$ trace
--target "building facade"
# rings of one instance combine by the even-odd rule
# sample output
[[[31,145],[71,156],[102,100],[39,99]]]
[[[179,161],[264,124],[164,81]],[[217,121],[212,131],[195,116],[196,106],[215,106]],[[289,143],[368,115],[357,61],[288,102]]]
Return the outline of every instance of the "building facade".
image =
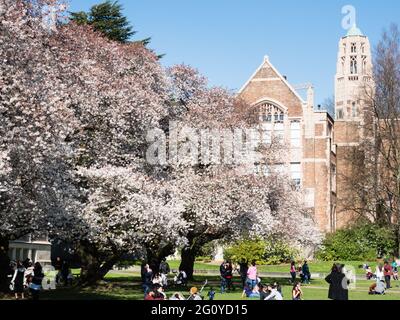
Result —
[[[341,172],[346,170],[347,166],[345,160],[346,148],[356,145],[359,141],[362,104],[361,96],[364,83],[371,81],[371,72],[372,68],[370,47],[369,40],[354,25],[340,41],[337,66],[337,73],[335,79],[335,109],[336,119],[332,118],[327,111],[322,111],[316,108],[314,101],[314,93],[312,85],[305,86],[308,95],[304,99],[279,71],[274,67],[269,58],[265,57],[263,62],[239,92],[239,97],[265,114],[262,118],[263,137],[264,143],[270,142],[272,136],[277,136],[283,139],[284,145],[289,146],[289,156],[282,160],[281,164],[296,184],[300,186],[304,192],[304,204],[313,212],[314,218],[321,231],[326,232],[332,232],[346,224],[350,216],[341,201],[345,196],[344,181],[340,180]]]
[[[51,245],[48,239],[47,235],[34,235],[30,234],[15,241],[9,242],[9,258],[13,261],[30,259],[34,263],[39,262],[43,265],[47,265],[51,264]]]

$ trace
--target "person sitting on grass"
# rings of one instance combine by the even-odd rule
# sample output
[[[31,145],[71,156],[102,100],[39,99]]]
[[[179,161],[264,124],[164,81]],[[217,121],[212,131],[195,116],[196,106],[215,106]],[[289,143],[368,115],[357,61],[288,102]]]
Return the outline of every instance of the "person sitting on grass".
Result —
[[[152,290],[146,295],[145,300],[166,300],[166,296],[164,292],[162,286],[156,285],[155,284],[152,288]]]
[[[202,300],[201,296],[199,295],[198,290],[196,287],[192,287],[190,290],[190,295],[188,299],[189,300]]]
[[[302,291],[300,282],[296,282],[293,287],[292,292],[292,300],[302,300],[303,293]]]
[[[181,269],[180,268],[178,275],[174,277],[174,279],[175,285],[186,286],[187,286],[187,275],[185,271]]]
[[[399,280],[398,275],[398,266],[396,261],[393,261],[392,265],[393,271],[393,280],[397,281]]]
[[[366,270],[365,268],[366,274],[366,278],[367,280],[371,280],[374,276],[374,275],[370,266],[366,266]]]
[[[246,285],[244,289],[242,294],[242,298],[246,298],[244,297],[251,298],[260,298],[260,294],[259,287],[257,284],[252,290],[251,287],[248,285]]]
[[[283,298],[282,288],[280,284],[276,282],[274,282],[273,286],[275,286],[276,287],[278,291],[282,296]]]
[[[211,287],[210,290],[207,295],[209,300],[214,300],[215,295],[216,293],[214,289],[214,288]]]
[[[384,295],[385,293],[385,284],[384,280],[380,280],[370,286],[369,289],[369,295]]]
[[[259,287],[259,292],[260,300],[266,300],[264,299],[270,295],[270,291],[268,291],[268,287],[269,286],[260,284],[258,285]]]
[[[283,300],[283,298],[281,294],[278,290],[277,286],[273,285],[269,285],[268,287],[268,291],[271,293],[263,300],[271,301],[272,300]]]

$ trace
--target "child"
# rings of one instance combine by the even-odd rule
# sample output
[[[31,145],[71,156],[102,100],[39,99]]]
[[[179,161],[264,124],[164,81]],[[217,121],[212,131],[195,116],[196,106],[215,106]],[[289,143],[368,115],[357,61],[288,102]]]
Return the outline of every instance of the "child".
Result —
[[[208,291],[208,296],[209,300],[214,300],[214,298],[216,293],[214,289],[212,288],[211,287],[209,293]]]

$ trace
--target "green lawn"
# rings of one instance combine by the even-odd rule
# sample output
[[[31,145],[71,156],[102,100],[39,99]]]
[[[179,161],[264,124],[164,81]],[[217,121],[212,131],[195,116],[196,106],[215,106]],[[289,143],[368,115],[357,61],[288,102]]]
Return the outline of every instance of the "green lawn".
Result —
[[[121,300],[138,300],[143,299],[142,290],[140,284],[140,279],[138,275],[128,275],[125,273],[111,273],[106,278],[106,280],[95,288],[88,288],[84,289],[76,288],[60,288],[55,291],[42,293],[42,300],[112,300],[116,299]],[[394,288],[388,291],[386,295],[382,296],[372,296],[368,295],[368,288],[373,281],[357,281],[356,288],[350,291],[350,300],[400,300],[400,282],[394,282]],[[208,278],[209,284],[204,291],[205,295],[211,286],[217,291],[216,300],[247,300],[241,298],[241,290],[238,277],[234,282],[238,288],[234,293],[219,294],[219,279],[215,276],[197,276],[194,282],[189,284],[189,288],[193,286],[201,287],[205,279]],[[311,284],[303,287],[304,295],[304,300],[327,300],[328,286],[324,280],[313,280]],[[290,300],[291,292],[291,286],[287,279],[263,279],[263,283],[270,283],[276,281],[282,285],[284,298]],[[169,296],[178,291],[187,296],[187,289],[179,288],[172,288],[167,291],[167,295]]]
[[[143,296],[139,274],[129,271],[112,271],[107,275],[105,280],[95,288],[59,288],[55,291],[42,293],[42,300],[98,300],[104,299],[111,300],[115,299],[122,300],[136,300],[143,299]],[[374,281],[358,280],[355,288],[351,290],[349,295],[351,300],[400,300],[400,281],[393,282],[394,288],[388,291],[386,295],[382,296],[372,296],[368,295],[368,288]],[[219,294],[219,277],[216,275],[196,275],[194,283],[190,283],[188,287],[195,286],[200,288],[207,278],[210,284],[205,288],[204,293],[208,291],[211,285],[217,291],[216,300],[242,300],[241,296],[240,281],[238,277],[235,277],[234,282],[238,289],[234,293]],[[290,299],[291,293],[291,286],[289,282],[289,264],[274,266],[259,266],[259,272],[281,272],[287,274],[288,278],[273,279],[269,278],[262,278],[263,283],[271,283],[276,281],[282,285],[285,299]],[[328,293],[328,284],[322,279],[314,279],[310,285],[303,286],[304,296],[304,300],[326,300]],[[328,274],[333,262],[316,262],[309,262],[311,272]],[[219,270],[219,264],[203,263],[195,263],[195,270]],[[364,270],[358,267],[365,262],[357,261],[344,261],[343,263],[349,266],[353,266],[360,275],[364,274]],[[169,297],[176,291],[182,292],[186,297],[188,289],[176,288],[171,288],[166,292]],[[179,265],[179,261],[169,261],[171,269],[178,269]],[[369,262],[374,271],[377,262]],[[79,269],[74,269],[72,273],[79,274]]]
[[[332,266],[333,262],[316,261],[310,261],[309,263],[310,271],[313,273],[329,273]],[[280,265],[272,265],[258,266],[259,272],[278,272],[289,273],[290,268],[290,264],[284,264]],[[351,261],[337,261],[346,265],[354,267],[356,271],[359,275],[365,274],[365,271],[358,267],[366,263],[367,263],[371,266],[374,272],[377,262]],[[195,270],[202,270],[206,271],[211,270],[219,271],[219,264],[213,263],[207,263],[195,262]],[[179,267],[180,261],[176,260],[168,261],[171,269],[177,270]]]

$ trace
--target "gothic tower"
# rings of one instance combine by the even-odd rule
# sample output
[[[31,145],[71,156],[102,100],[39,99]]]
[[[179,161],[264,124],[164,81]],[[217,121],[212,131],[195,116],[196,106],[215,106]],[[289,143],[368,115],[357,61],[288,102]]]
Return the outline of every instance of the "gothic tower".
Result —
[[[338,228],[345,226],[352,220],[351,199],[348,180],[350,176],[351,165],[349,157],[352,148],[356,147],[359,143],[362,137],[363,111],[365,107],[365,90],[372,81],[372,63],[370,43],[367,37],[354,25],[345,36],[340,39],[337,63],[337,72],[335,78],[335,142],[337,149],[337,196],[336,223]]]

